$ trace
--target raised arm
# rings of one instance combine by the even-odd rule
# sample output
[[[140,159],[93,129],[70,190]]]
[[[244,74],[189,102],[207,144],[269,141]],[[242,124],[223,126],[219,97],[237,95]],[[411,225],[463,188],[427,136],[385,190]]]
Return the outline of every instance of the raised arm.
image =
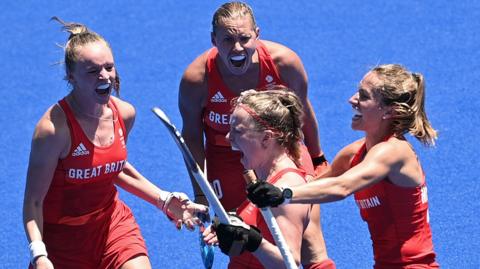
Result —
[[[369,150],[362,162],[336,177],[325,178],[321,180],[304,185],[292,188],[293,194],[291,202],[296,203],[324,203],[344,199],[353,193],[376,183],[388,176],[393,171],[399,169],[403,162],[403,157],[397,149],[386,141],[378,144]]]
[[[202,170],[204,170],[205,156],[203,127],[202,113],[206,100],[208,92],[205,75],[206,53],[204,53],[188,66],[182,78],[179,89],[179,108],[182,119],[182,135],[194,158]],[[208,203],[200,188],[191,174],[190,175],[191,181],[195,197],[195,202],[207,205]]]

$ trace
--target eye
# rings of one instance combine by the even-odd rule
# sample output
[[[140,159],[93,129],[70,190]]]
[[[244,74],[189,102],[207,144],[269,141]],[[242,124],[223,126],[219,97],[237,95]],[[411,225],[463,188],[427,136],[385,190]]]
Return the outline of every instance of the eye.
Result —
[[[226,43],[232,43],[233,42],[233,38],[229,36],[226,37],[222,40]]]
[[[94,74],[98,72],[98,70],[96,69],[92,69],[87,71],[89,74]]]
[[[240,42],[242,43],[246,43],[250,41],[251,37],[249,36],[241,36],[240,38]]]
[[[112,66],[107,66],[105,67],[106,71],[110,72],[110,70],[111,72],[114,68],[113,64]]]
[[[359,92],[359,99],[364,100],[370,99],[369,98],[369,96],[364,89],[359,89],[358,94]]]

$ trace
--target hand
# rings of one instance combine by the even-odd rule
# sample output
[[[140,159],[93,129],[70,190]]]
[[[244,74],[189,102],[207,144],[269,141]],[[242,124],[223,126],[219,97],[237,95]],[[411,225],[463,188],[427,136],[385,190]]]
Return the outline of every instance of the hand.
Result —
[[[209,227],[205,228],[202,234],[204,242],[209,245],[218,246],[218,239],[215,231],[212,226],[214,225],[210,225]]]
[[[177,192],[171,192],[165,202],[163,208],[164,213],[166,214],[168,218],[173,221],[177,229],[181,229],[183,225],[190,230],[194,230],[195,225],[200,225],[202,222],[201,217],[205,221],[208,217],[208,207],[203,205],[194,203],[189,200],[186,194]]]
[[[314,180],[324,177],[325,175],[329,170],[329,166],[328,162],[325,158],[323,154],[320,156],[312,158],[312,162],[314,167]]]
[[[230,216],[231,224],[223,224],[217,222],[213,225],[221,251],[231,257],[239,255],[245,251],[253,252],[257,250],[260,245],[263,238],[259,230],[254,226],[250,226],[246,224],[237,216]]]
[[[279,205],[283,204],[285,200],[281,189],[265,181],[258,181],[255,183],[247,185],[247,196],[250,201],[260,208],[267,207],[276,207]]]
[[[47,256],[41,256],[37,258],[33,264],[33,268],[36,269],[53,269],[54,267],[52,263],[48,258]]]

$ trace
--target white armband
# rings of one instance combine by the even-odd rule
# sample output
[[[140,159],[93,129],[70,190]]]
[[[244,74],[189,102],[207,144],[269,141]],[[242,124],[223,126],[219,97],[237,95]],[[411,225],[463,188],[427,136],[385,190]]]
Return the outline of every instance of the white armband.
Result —
[[[33,265],[35,261],[38,257],[43,256],[48,257],[45,244],[41,241],[37,240],[38,241],[33,241],[29,244],[30,254],[31,259],[30,260],[31,264]]]
[[[164,212],[165,212],[165,208],[172,196],[172,193],[170,192],[161,190],[159,194],[159,197],[157,201],[157,207]]]

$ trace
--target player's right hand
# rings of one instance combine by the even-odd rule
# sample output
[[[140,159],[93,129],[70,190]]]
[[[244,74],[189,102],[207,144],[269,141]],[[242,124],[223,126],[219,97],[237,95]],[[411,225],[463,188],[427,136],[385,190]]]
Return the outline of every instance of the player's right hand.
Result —
[[[34,263],[33,266],[34,269],[54,269],[54,267],[52,263],[48,258],[49,257],[43,256],[41,256],[37,258]]]
[[[202,223],[198,216],[201,215],[208,215],[208,207],[200,204],[194,203],[190,200],[188,198],[186,194],[177,192],[172,192],[169,197],[165,203],[164,210],[166,214],[174,223],[177,229],[179,229],[183,226],[190,230],[194,230],[196,225],[201,225]]]

